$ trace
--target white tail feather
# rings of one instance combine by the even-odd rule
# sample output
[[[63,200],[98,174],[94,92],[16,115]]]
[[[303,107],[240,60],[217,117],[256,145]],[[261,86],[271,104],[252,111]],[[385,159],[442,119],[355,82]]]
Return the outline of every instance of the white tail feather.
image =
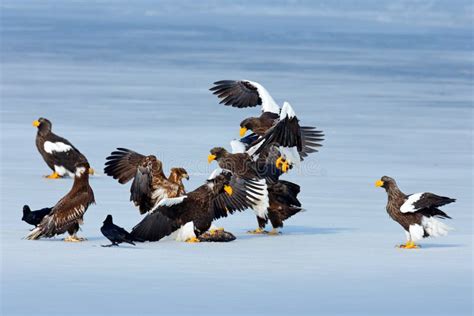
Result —
[[[35,240],[40,238],[41,234],[41,228],[39,227],[37,227],[31,231],[25,238],[28,240]]]
[[[429,235],[433,237],[437,237],[446,236],[450,230],[453,230],[453,228],[436,219],[433,217],[423,217],[422,222],[422,224],[424,228]]]

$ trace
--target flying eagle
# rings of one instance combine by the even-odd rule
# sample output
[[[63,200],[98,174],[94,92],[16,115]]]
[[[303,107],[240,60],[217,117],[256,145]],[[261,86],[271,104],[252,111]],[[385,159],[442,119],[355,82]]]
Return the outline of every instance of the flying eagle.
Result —
[[[384,176],[374,184],[378,187],[383,187],[386,191],[388,195],[388,200],[386,209],[391,218],[400,224],[404,229],[406,234],[407,240],[406,244],[400,246],[400,248],[411,249],[419,247],[414,243],[426,237],[437,237],[446,235],[451,228],[437,219],[438,218],[445,219],[452,218],[438,208],[449,203],[455,202],[455,199],[440,196],[426,192],[407,195],[400,191],[394,179]]]
[[[185,194],[185,190],[182,182],[182,178],[190,180],[185,168],[172,168],[168,178],[164,175],[162,162],[153,155],[146,156],[125,148],[117,148],[117,151],[112,152],[110,156],[106,158],[106,166],[104,170],[105,174],[117,179],[119,183],[124,184],[133,179],[130,191],[131,193],[130,200],[139,208],[140,214],[144,214],[150,210],[155,206],[164,198],[173,198]]]
[[[52,132],[52,124],[47,118],[40,118],[33,122],[33,126],[37,127],[36,144],[37,148],[47,165],[53,172],[52,174],[44,177],[51,179],[57,179],[67,175],[74,177],[76,163],[87,163],[86,157],[66,139],[59,136]],[[89,168],[90,175],[94,173],[93,169]]]
[[[306,126],[301,127],[293,109],[288,102],[284,102],[283,106],[281,110],[272,97],[264,87],[259,83],[247,80],[224,80],[215,82],[213,87],[210,90],[220,99],[223,104],[241,108],[250,107],[261,105],[262,114],[258,117],[252,117],[244,119],[240,124],[240,137],[243,137],[249,129],[256,135],[258,140],[250,144],[242,144],[242,146],[247,148],[252,154],[266,150],[267,146],[278,144],[281,156],[276,162],[276,166],[286,172],[292,164],[298,165],[308,154],[319,151],[316,148],[321,146],[324,134],[314,127]]]
[[[179,229],[178,240],[189,242],[199,242],[199,237],[208,231],[213,221],[238,211],[242,211],[251,206],[262,196],[263,187],[257,182],[241,178],[227,171],[219,170],[213,172],[205,184],[183,196],[179,197],[162,199],[146,217],[132,229],[131,233],[136,241],[157,241]]]
[[[71,190],[60,200],[52,208],[51,212],[43,218],[36,228],[32,230],[26,239],[33,240],[43,237],[49,238],[68,232],[70,236],[64,239],[64,241],[75,242],[85,240],[76,236],[76,234],[79,229],[79,225],[83,223],[83,217],[88,208],[91,204],[95,203],[94,194],[89,184],[89,171],[90,165],[86,162],[81,162],[76,164],[74,181]]]
[[[134,245],[133,238],[125,229],[114,224],[113,221],[112,215],[109,214],[104,221],[101,230],[102,234],[112,243],[108,245],[103,245],[102,247],[118,246],[119,244],[124,242],[129,244]]]
[[[264,193],[261,199],[251,207],[255,213],[259,227],[249,233],[261,234],[266,232],[264,229],[269,218],[273,228],[270,234],[278,234],[278,228],[284,227],[282,222],[302,210],[301,205],[297,198],[301,188],[296,184],[278,179],[282,172],[272,167],[277,155],[270,150],[261,154],[255,162],[248,153],[230,153],[222,147],[216,147],[211,149],[208,158],[209,164],[215,159],[221,169],[229,170],[240,177],[260,182],[264,188]]]

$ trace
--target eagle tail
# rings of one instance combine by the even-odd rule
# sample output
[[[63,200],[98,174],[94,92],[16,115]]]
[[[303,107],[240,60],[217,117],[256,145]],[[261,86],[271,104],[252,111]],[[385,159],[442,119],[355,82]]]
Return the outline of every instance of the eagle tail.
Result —
[[[25,238],[28,240],[35,240],[39,239],[42,235],[43,232],[42,231],[41,227],[35,227]]]

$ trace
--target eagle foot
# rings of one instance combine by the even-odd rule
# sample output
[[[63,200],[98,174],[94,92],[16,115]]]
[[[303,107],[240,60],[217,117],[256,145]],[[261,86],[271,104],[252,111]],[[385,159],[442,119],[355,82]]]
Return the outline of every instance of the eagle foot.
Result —
[[[217,228],[209,230],[209,232],[211,235],[218,234],[216,233],[220,232],[224,231],[224,228],[222,227],[218,227],[220,228]]]
[[[413,241],[409,241],[405,244],[402,244],[397,246],[398,248],[407,249],[417,249],[422,248],[418,245],[416,245]]]
[[[281,169],[281,168],[283,164],[284,159],[281,155],[275,162],[275,166],[279,169]]]
[[[190,238],[186,239],[186,241],[184,242],[191,243],[199,243],[200,241],[198,238],[194,237]]]
[[[56,172],[54,172],[50,175],[43,176],[46,178],[49,179],[59,179],[62,177]]]
[[[75,236],[69,236],[65,238],[64,239],[65,242],[81,242],[87,240],[86,238],[78,237],[74,235]]]
[[[273,228],[269,233],[268,231],[268,235],[276,236],[281,234],[282,233],[275,228]]]
[[[288,162],[286,161],[284,161],[281,167],[281,169],[285,174],[290,168],[290,166]]]
[[[262,228],[256,228],[258,229],[248,231],[249,234],[268,234],[268,231],[267,231]]]

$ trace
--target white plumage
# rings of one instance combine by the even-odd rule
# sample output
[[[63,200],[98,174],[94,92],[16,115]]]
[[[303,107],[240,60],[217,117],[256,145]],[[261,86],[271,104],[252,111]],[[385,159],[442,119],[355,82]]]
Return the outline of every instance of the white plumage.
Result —
[[[46,141],[43,146],[45,151],[50,154],[51,154],[54,152],[66,152],[72,149],[72,147],[71,146],[61,142],[54,142]]]
[[[409,196],[408,198],[400,208],[400,211],[403,213],[414,212],[418,210],[416,208],[415,210],[414,203],[415,203],[419,200],[424,193],[417,193]]]
[[[261,100],[262,100],[262,112],[270,112],[274,113],[279,114],[280,110],[280,108],[266,89],[260,84],[259,83],[248,80],[243,80],[246,81],[257,88],[257,91]]]

